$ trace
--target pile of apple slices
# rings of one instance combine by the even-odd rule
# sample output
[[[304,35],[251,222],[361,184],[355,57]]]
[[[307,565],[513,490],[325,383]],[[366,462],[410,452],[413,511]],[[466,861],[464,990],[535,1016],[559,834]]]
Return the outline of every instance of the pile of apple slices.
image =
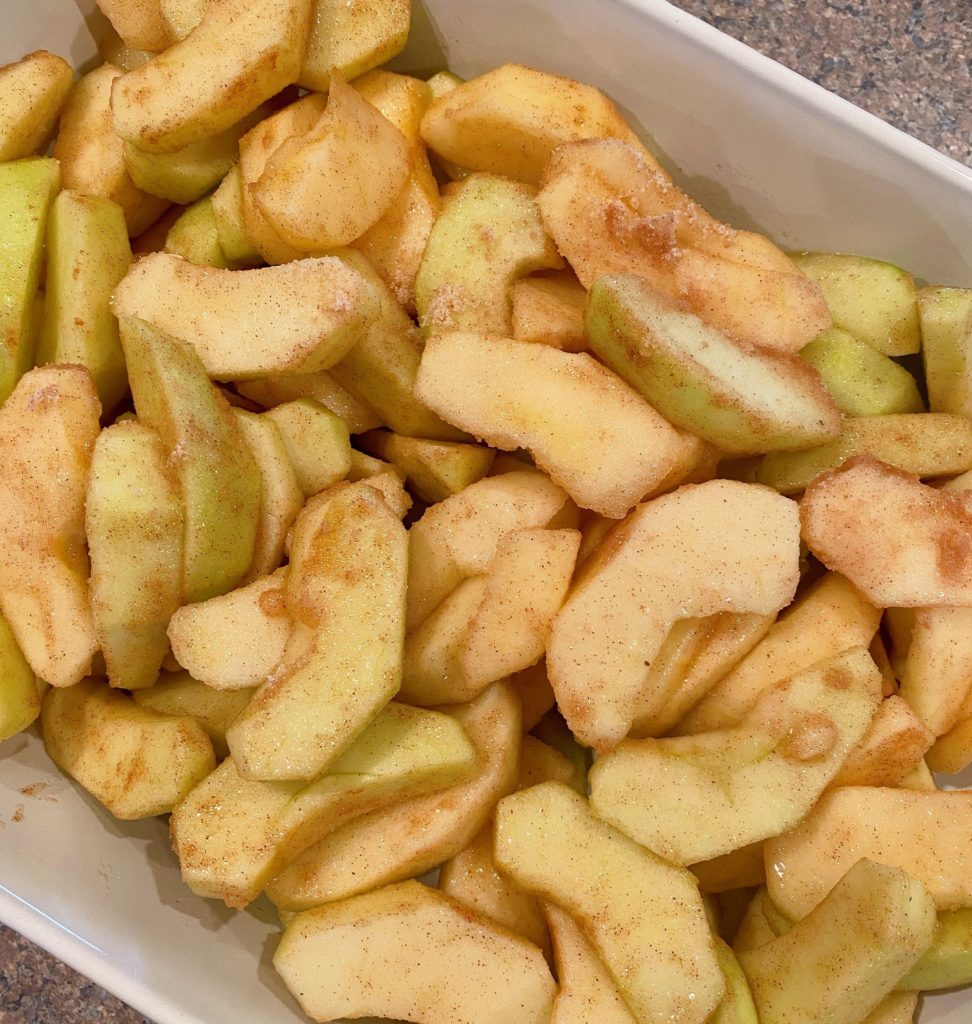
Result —
[[[61,58],[41,52],[0,70],[0,446],[0,739],[38,722],[50,757],[119,819],[166,815],[184,879],[194,893],[241,909],[266,893],[285,925],[274,963],[303,1008],[319,1022],[372,1015],[437,1024],[906,1024],[923,991],[972,983],[972,793],[940,791],[930,771],[959,772],[972,755],[972,291],[917,287],[909,274],[875,259],[837,254],[785,254],[765,237],[723,224],[680,190],[597,88],[511,64],[466,82],[445,71],[426,81],[377,68],[405,45],[408,3],[364,0],[98,0],[114,27],[105,63],[75,82]],[[437,888],[415,881],[439,868]]]

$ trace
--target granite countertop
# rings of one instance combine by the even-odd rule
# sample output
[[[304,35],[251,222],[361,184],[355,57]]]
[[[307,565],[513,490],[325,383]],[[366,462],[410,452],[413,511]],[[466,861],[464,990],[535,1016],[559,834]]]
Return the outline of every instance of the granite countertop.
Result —
[[[677,5],[959,160],[972,165],[972,19],[968,19],[968,0],[773,0],[680,0]],[[146,1019],[11,931],[0,927],[0,1024],[142,1024]]]

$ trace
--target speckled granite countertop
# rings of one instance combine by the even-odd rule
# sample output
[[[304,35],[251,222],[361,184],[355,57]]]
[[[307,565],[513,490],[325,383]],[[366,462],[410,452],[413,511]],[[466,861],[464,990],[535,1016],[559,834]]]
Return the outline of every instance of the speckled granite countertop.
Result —
[[[969,16],[969,0],[805,0],[680,0],[677,5],[959,160],[972,165],[972,21]],[[0,1024],[143,1024],[144,1018],[11,931],[0,927]]]

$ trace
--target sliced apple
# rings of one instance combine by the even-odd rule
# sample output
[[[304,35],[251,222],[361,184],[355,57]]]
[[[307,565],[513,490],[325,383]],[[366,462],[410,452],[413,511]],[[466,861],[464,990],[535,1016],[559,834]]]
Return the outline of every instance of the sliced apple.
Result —
[[[263,414],[278,428],[302,491],[307,497],[320,493],[345,478],[350,470],[350,440],[348,428],[342,419],[320,404],[307,398],[278,404]]]
[[[504,798],[497,808],[495,857],[497,865],[526,889],[570,912],[607,967],[634,1019],[644,1024],[674,1018],[688,1024],[705,1022],[726,993],[698,889],[691,873],[668,864],[594,817],[583,797],[561,783],[546,783]]]
[[[516,279],[537,270],[561,268],[564,263],[543,228],[533,188],[495,175],[476,174],[465,179],[443,209],[431,231],[415,283],[417,311],[425,333],[455,330],[477,331],[503,336],[512,334],[510,288]]]
[[[927,287],[918,290],[918,307],[921,329],[921,348],[930,408],[934,411],[969,415],[972,411],[972,366],[969,361],[972,356],[972,289],[937,287]]]
[[[900,696],[892,695],[882,701],[867,732],[862,738],[857,748],[851,752],[832,784],[836,787],[845,786],[895,786],[920,763],[936,739]]]
[[[518,529],[533,529],[547,526],[568,501],[566,493],[543,474],[523,469],[496,477],[488,477],[427,510],[409,531],[409,555],[407,629],[412,633],[464,579],[485,575],[494,558],[501,539],[509,532]]]
[[[477,770],[468,780],[438,792],[407,799],[355,819],[306,850],[275,878],[266,891],[278,908],[291,911],[303,910],[411,877],[420,876],[466,848],[487,822],[497,801],[515,789],[519,764],[521,721],[517,699],[508,684],[502,683],[490,687],[472,702],[445,710],[461,724],[477,752]]]
[[[868,646],[879,627],[880,614],[846,578],[831,572],[810,587],[769,629],[766,635],[741,662],[712,687],[697,706],[682,718],[674,731],[684,735],[724,728],[738,723],[751,709],[762,692],[796,672],[805,670],[820,661],[833,657],[850,648]]]
[[[112,200],[123,208],[130,237],[138,236],[151,226],[168,207],[167,201],[143,192],[134,185],[125,163],[123,142],[114,132],[110,100],[113,82],[124,74],[121,68],[106,64],[83,76],[73,87],[61,114],[53,155],[60,163],[64,187],[83,195],[92,195]]]
[[[0,287],[4,296],[0,319],[0,402],[6,401],[21,377],[33,366],[38,337],[35,304],[40,282],[49,210],[60,185],[60,173],[57,161],[49,158],[38,158],[0,164],[0,216],[4,225],[4,243],[0,256]]]
[[[44,318],[36,355],[37,363],[73,363],[85,366],[91,371],[104,409],[109,412],[115,409],[128,390],[124,356],[119,340],[117,323],[111,311],[111,296],[131,264],[132,256],[123,212],[119,206],[109,200],[62,191],[52,204],[47,231],[47,264]]]
[[[924,885],[901,869],[862,859],[854,863],[812,913],[786,933],[755,949],[740,953],[740,962],[749,982],[761,1024],[808,1024],[824,1019],[839,1024],[857,1024],[875,1009],[931,943],[936,923],[933,899]]]
[[[229,266],[219,239],[219,233],[210,197],[205,197],[183,211],[166,234],[163,252],[180,258],[192,264],[221,269],[225,269]]]
[[[164,21],[160,6],[160,0],[97,0],[99,8],[108,19],[121,38],[130,46],[153,53],[162,51],[174,41]]]
[[[547,1024],[556,986],[541,952],[534,945],[453,902],[440,892],[410,881],[300,914],[291,921],[274,956],[274,965],[307,1014],[320,1021],[374,1016],[446,1024]]]
[[[372,105],[346,83],[342,75],[332,73],[326,108],[316,123],[304,134],[288,139],[274,152],[253,189],[254,200],[284,242],[306,252],[316,252],[350,243],[370,228],[385,214],[407,181],[411,167],[410,145],[400,131]]]
[[[612,533],[585,567],[584,574],[555,620],[547,652],[547,666],[561,711],[579,741],[603,751],[615,746],[631,729],[648,671],[673,623],[684,617],[700,617],[720,611],[774,614],[791,600],[798,580],[797,506],[765,489],[729,480],[689,486],[640,506]],[[626,594],[653,594],[651,604],[627,602]]]
[[[87,490],[85,525],[91,562],[90,597],[96,632],[112,686],[132,690],[154,685],[170,646],[165,630],[181,602],[183,578],[184,513],[181,493],[161,439],[151,430],[135,421],[118,423],[101,432],[94,447]]]
[[[434,335],[426,345],[416,383],[416,394],[443,418],[497,448],[508,450],[526,448],[540,466],[581,506],[613,518],[622,518],[635,503],[654,490],[680,460],[689,442],[636,393],[588,355],[561,352],[549,347],[467,333],[454,332]],[[538,390],[546,396],[542,409],[535,403]]]
[[[400,688],[408,543],[403,525],[373,489],[363,482],[341,486],[310,501],[295,524],[287,586],[287,608],[299,625],[288,642],[282,663],[255,695],[251,704],[229,732],[228,741],[242,776],[252,779],[307,780],[322,773],[353,741]]]
[[[246,907],[293,858],[349,820],[397,800],[448,787],[469,776],[475,766],[475,752],[457,721],[443,714],[391,703],[383,710],[327,772],[312,782],[263,782],[244,779],[231,756],[191,791],[173,812],[170,829],[185,881],[197,895],[223,899],[229,906]]]
[[[219,242],[227,265],[238,268],[258,265],[263,262],[261,255],[249,240],[245,232],[243,191],[240,164],[235,164],[210,197],[213,217],[215,221]]]
[[[37,679],[24,656],[6,620],[0,615],[0,742],[14,736],[30,726],[39,716],[41,709],[41,694]]]
[[[60,57],[46,51],[41,50],[26,55],[20,61],[0,67],[0,163],[33,156],[44,150],[55,128],[58,117],[73,83],[72,67]]]
[[[309,35],[312,11],[311,0],[230,0],[207,5],[201,21],[185,39],[113,83],[111,103],[115,131],[120,137],[149,152],[170,152],[228,129],[298,77]]]
[[[735,890],[760,888],[765,885],[765,876],[763,846],[763,842],[756,842],[739,848],[728,853],[691,866],[692,872],[699,881],[700,889],[703,893],[712,893],[721,894]]]
[[[841,435],[841,416],[816,372],[794,356],[745,348],[692,313],[653,291],[649,282],[632,275],[614,275],[594,282],[585,321],[592,350],[672,423],[712,443],[726,453],[744,455],[780,449],[809,448]]]
[[[972,909],[940,912],[933,942],[924,954],[898,984],[899,989],[924,991],[944,989],[972,983]]]
[[[85,544],[84,507],[92,450],[99,431],[100,405],[90,372],[80,367],[43,367],[26,373],[0,410],[0,446],[5,454],[0,467],[0,533],[5,539],[0,549],[0,608],[34,673],[53,686],[72,686],[87,674],[98,645],[88,595],[89,560]]]
[[[928,752],[926,759],[928,767],[933,771],[948,774],[955,774],[963,771],[972,761],[972,717],[961,717],[950,730],[938,739]]]
[[[510,291],[512,337],[517,340],[549,345],[568,352],[585,351],[588,347],[583,316],[587,305],[587,293],[571,271],[562,271],[549,274],[527,276],[514,283]]]
[[[808,817],[792,831],[766,842],[767,886],[773,902],[790,920],[800,920],[813,910],[848,869],[861,857],[898,867],[926,885],[941,911],[972,906],[972,874],[968,868],[972,858],[972,794],[961,792],[924,792],[897,788],[845,787],[826,793]]]
[[[168,636],[175,658],[197,680],[216,690],[236,690],[258,686],[265,681],[282,658],[292,627],[285,600],[287,569],[282,568],[241,588],[203,602],[183,606],[174,613],[168,625]]]
[[[211,741],[201,727],[189,716],[171,716],[138,706],[132,697],[91,679],[65,689],[52,689],[45,698],[41,718],[41,729],[46,749],[52,760],[119,819],[132,820],[169,813],[180,800],[214,768],[215,762]]]
[[[843,573],[876,607],[921,607],[972,604],[972,548],[967,541],[972,510],[972,492],[943,491],[921,484],[918,479],[867,456],[859,456],[812,482],[801,501],[802,535],[813,554],[832,570]]]
[[[156,253],[138,261],[115,291],[114,308],[118,317],[136,317],[193,346],[210,376],[220,380],[237,380],[279,373],[307,373],[328,368],[346,355],[378,313],[380,299],[370,284],[342,261],[332,257],[302,260],[279,267],[234,271],[198,266],[166,253]]]
[[[437,100],[422,119],[423,140],[438,154],[473,171],[487,172],[538,185],[548,160],[558,145],[589,138],[620,138],[637,144],[636,137],[611,101],[595,87],[520,65],[506,64],[461,84]]]
[[[663,739],[630,740],[598,759],[591,772],[591,807],[597,815],[669,861],[687,865],[716,857],[789,830],[804,818],[868,730],[880,702],[880,674],[865,648],[858,647],[825,661],[764,693],[738,727],[694,736]]]
[[[512,674],[508,680],[521,701],[524,731],[531,731],[555,705],[555,697],[547,675],[545,662],[541,660],[534,665]]]
[[[283,434],[270,418],[235,408],[234,415],[259,469],[262,485],[262,496],[253,557],[244,581],[251,582],[275,572],[283,560],[286,538],[304,503],[304,493],[289,453]]]

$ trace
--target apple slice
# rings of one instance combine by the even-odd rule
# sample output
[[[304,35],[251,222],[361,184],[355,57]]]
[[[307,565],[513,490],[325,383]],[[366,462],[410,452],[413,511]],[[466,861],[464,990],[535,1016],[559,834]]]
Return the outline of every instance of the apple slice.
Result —
[[[552,1024],[634,1024],[635,1020],[625,1004],[612,977],[573,918],[552,903],[545,903],[543,909],[553,944],[556,970],[559,986],[553,1009]]]
[[[216,225],[219,242],[227,264],[232,267],[239,268],[260,265],[264,260],[248,239],[245,231],[241,165],[237,162],[210,197],[213,215]]]
[[[236,380],[282,373],[307,373],[328,368],[345,356],[379,312],[379,297],[369,283],[338,258],[303,259],[280,267],[235,271],[198,266],[166,253],[155,253],[138,261],[115,291],[114,308],[118,317],[136,317],[193,346],[210,376],[219,380]]]
[[[739,848],[728,853],[691,866],[691,870],[698,880],[701,892],[708,894],[721,894],[735,890],[759,888],[765,885],[764,844],[760,841]]]
[[[337,73],[331,76],[327,105],[317,122],[304,134],[295,136],[282,143],[270,157],[263,172],[253,188],[253,198],[283,242],[305,252],[319,252],[354,241],[381,219],[408,180],[412,162],[409,144],[401,132]]]
[[[284,567],[243,587],[200,603],[185,605],[174,612],[168,625],[168,636],[175,659],[198,680],[215,690],[236,690],[258,686],[266,680],[283,656],[292,627],[292,621],[286,610],[285,591],[288,569]]]
[[[880,622],[880,611],[865,600],[858,590],[842,576],[830,572],[812,585],[768,630],[767,634],[732,671],[728,672],[676,726],[675,732],[683,735],[723,728],[736,724],[745,717],[763,691],[795,673],[851,648],[869,646]]]
[[[562,268],[563,261],[541,224],[534,188],[493,175],[479,174],[468,176],[452,195],[433,226],[415,282],[416,302],[420,324],[426,333],[455,330],[479,331],[509,337],[511,330],[510,288],[516,279],[537,270]]]
[[[458,721],[477,750],[477,770],[469,779],[443,790],[405,800],[357,818],[310,847],[278,875],[267,889],[269,897],[282,910],[299,911],[428,872],[464,849],[488,822],[497,801],[516,787],[521,739],[521,719],[517,699],[507,683],[492,685],[471,703],[445,709]]]
[[[798,581],[798,526],[796,505],[762,487],[720,480],[688,486],[640,506],[608,537],[584,568],[584,573],[555,620],[547,652],[547,666],[560,708],[576,737],[585,744],[604,752],[619,743],[632,727],[649,669],[673,624],[680,619],[700,617],[722,611],[774,614],[791,600]],[[631,594],[652,594],[652,603],[631,603],[625,597]]]
[[[135,70],[124,75],[113,84],[111,102],[115,132],[121,137],[150,152],[170,152],[224,131],[298,78],[310,33],[312,0],[228,0],[207,5],[200,22],[187,37]]]
[[[128,384],[117,324],[111,310],[111,296],[131,264],[132,256],[123,212],[117,204],[104,199],[62,191],[52,204],[47,230],[47,262],[44,318],[37,350],[37,365],[48,363],[77,363],[88,367],[94,378],[104,410],[112,412],[127,392]]]
[[[37,718],[41,710],[41,692],[37,679],[26,660],[6,620],[0,615],[0,742],[14,736],[30,726]]]
[[[45,150],[73,81],[72,67],[60,57],[43,50],[28,54],[19,61],[0,68],[0,163],[31,157]]]
[[[287,585],[287,609],[298,624],[288,641],[282,661],[229,732],[227,739],[242,776],[249,779],[305,780],[315,778],[348,747],[399,689],[404,635],[407,540],[403,525],[374,489],[363,482],[338,487],[309,501],[295,523]]]
[[[191,604],[229,591],[242,580],[252,561],[260,510],[261,474],[227,401],[210,382],[195,349],[135,318],[121,317],[120,334],[136,409],[141,421],[159,434],[179,480],[185,505],[183,601]]]
[[[791,832],[766,841],[767,886],[774,904],[791,920],[800,920],[816,907],[846,871],[862,856],[903,870],[926,885],[941,911],[972,906],[972,794],[964,792],[925,792],[895,788],[845,787],[827,792],[807,818]]]
[[[591,807],[599,817],[673,863],[686,865],[708,860],[789,830],[802,820],[866,734],[880,702],[880,674],[865,648],[859,647],[822,662],[765,692],[737,727],[693,736],[627,741],[598,760],[591,771]],[[777,799],[763,799],[769,793],[779,794]]]
[[[544,717],[555,705],[555,696],[547,676],[545,661],[541,661],[510,676],[509,681],[521,701],[524,732],[528,732],[536,727]]]
[[[498,867],[526,889],[570,912],[607,967],[635,1021],[646,1024],[677,1019],[684,1024],[703,1024],[722,999],[725,989],[696,882],[688,871],[674,867],[595,818],[583,797],[565,785],[551,781],[504,798],[497,808],[495,858]]]
[[[833,787],[852,786],[897,786],[907,774],[919,764],[933,743],[935,738],[900,696],[892,695],[882,701],[868,729],[856,749],[852,751],[832,783]]]
[[[228,264],[220,242],[211,197],[206,197],[186,209],[172,225],[166,234],[163,252],[179,257],[195,265],[226,269]]]
[[[96,632],[112,686],[132,690],[154,685],[169,649],[166,627],[182,601],[184,518],[182,497],[163,443],[154,432],[136,421],[118,423],[101,432],[94,446],[86,497],[85,525],[91,561],[90,598]]]
[[[73,778],[118,819],[131,820],[168,814],[187,793],[213,770],[215,763],[212,745],[204,730],[188,715],[172,716],[139,706],[132,697],[95,680],[85,680],[67,689],[52,689],[45,698],[41,718],[41,730],[47,752],[56,765]]]
[[[967,541],[972,512],[972,492],[939,490],[922,484],[917,479],[867,456],[858,456],[832,472],[820,476],[807,489],[801,501],[802,535],[813,554],[832,570],[843,573],[876,608],[972,605],[972,548]]]
[[[834,1024],[858,1024],[872,1012],[931,944],[936,924],[934,903],[924,884],[897,868],[860,859],[847,872],[812,913],[786,933],[755,949],[740,953],[740,962],[749,982],[761,1024],[812,1024],[825,1020]]]
[[[160,6],[160,0],[97,0],[99,8],[115,30],[128,46],[153,53],[162,51],[174,41],[164,21]]]
[[[933,771],[946,774],[956,774],[965,770],[972,761],[972,718],[962,715],[950,730],[938,739],[928,752],[926,759],[928,767]]]
[[[401,799],[448,787],[470,776],[476,765],[475,751],[458,722],[447,715],[392,703],[382,710],[331,768],[312,782],[263,782],[244,779],[231,756],[191,791],[173,812],[170,829],[185,881],[197,895],[223,899],[230,906],[241,908],[256,898],[271,880],[297,856],[348,820]]]
[[[921,329],[922,355],[930,407],[933,411],[969,415],[972,411],[972,366],[969,361],[972,356],[972,289],[927,287],[918,290],[918,306]]]
[[[374,1016],[439,1024],[544,1024],[549,1021],[556,985],[539,950],[529,942],[458,905],[436,890],[408,881],[297,915],[290,923],[274,956],[274,965],[307,1014],[320,1022]]]
[[[308,497],[318,494],[344,479],[350,470],[350,438],[347,426],[341,418],[320,404],[308,399],[299,399],[277,405],[262,414],[278,428],[302,491]]]
[[[635,392],[587,354],[561,352],[549,347],[467,333],[454,332],[434,335],[426,345],[416,383],[417,396],[448,421],[501,450],[527,449],[540,467],[580,505],[612,518],[622,518],[636,502],[655,490],[682,459],[689,442]],[[544,393],[543,408],[537,407],[536,393]]]
[[[972,984],[972,909],[940,912],[933,942],[926,952],[898,984],[899,989],[924,991],[937,990]]]
[[[59,687],[74,685],[89,672],[97,643],[88,594],[89,561],[85,544],[84,507],[92,451],[99,432],[100,405],[90,372],[80,367],[50,367],[35,369],[24,375],[0,410],[0,446],[5,454],[0,467],[0,563],[0,608],[33,671],[46,682]]]
[[[748,349],[652,290],[649,282],[635,276],[619,274],[599,279],[592,287],[585,321],[592,350],[675,425],[706,439],[728,454],[745,455],[780,449],[809,448],[841,435],[841,416],[816,372],[793,355]]]
[[[617,109],[604,94],[592,86],[516,64],[506,64],[459,85],[437,100],[422,120],[422,139],[440,156],[475,171],[487,172],[535,185],[540,182],[546,163],[558,145],[589,138],[618,138],[637,144],[637,139]]]
[[[532,275],[521,279],[513,285],[510,292],[512,337],[516,340],[548,345],[569,352],[585,351],[588,347],[583,316],[587,305],[587,293],[571,271],[562,271],[549,274]]]

